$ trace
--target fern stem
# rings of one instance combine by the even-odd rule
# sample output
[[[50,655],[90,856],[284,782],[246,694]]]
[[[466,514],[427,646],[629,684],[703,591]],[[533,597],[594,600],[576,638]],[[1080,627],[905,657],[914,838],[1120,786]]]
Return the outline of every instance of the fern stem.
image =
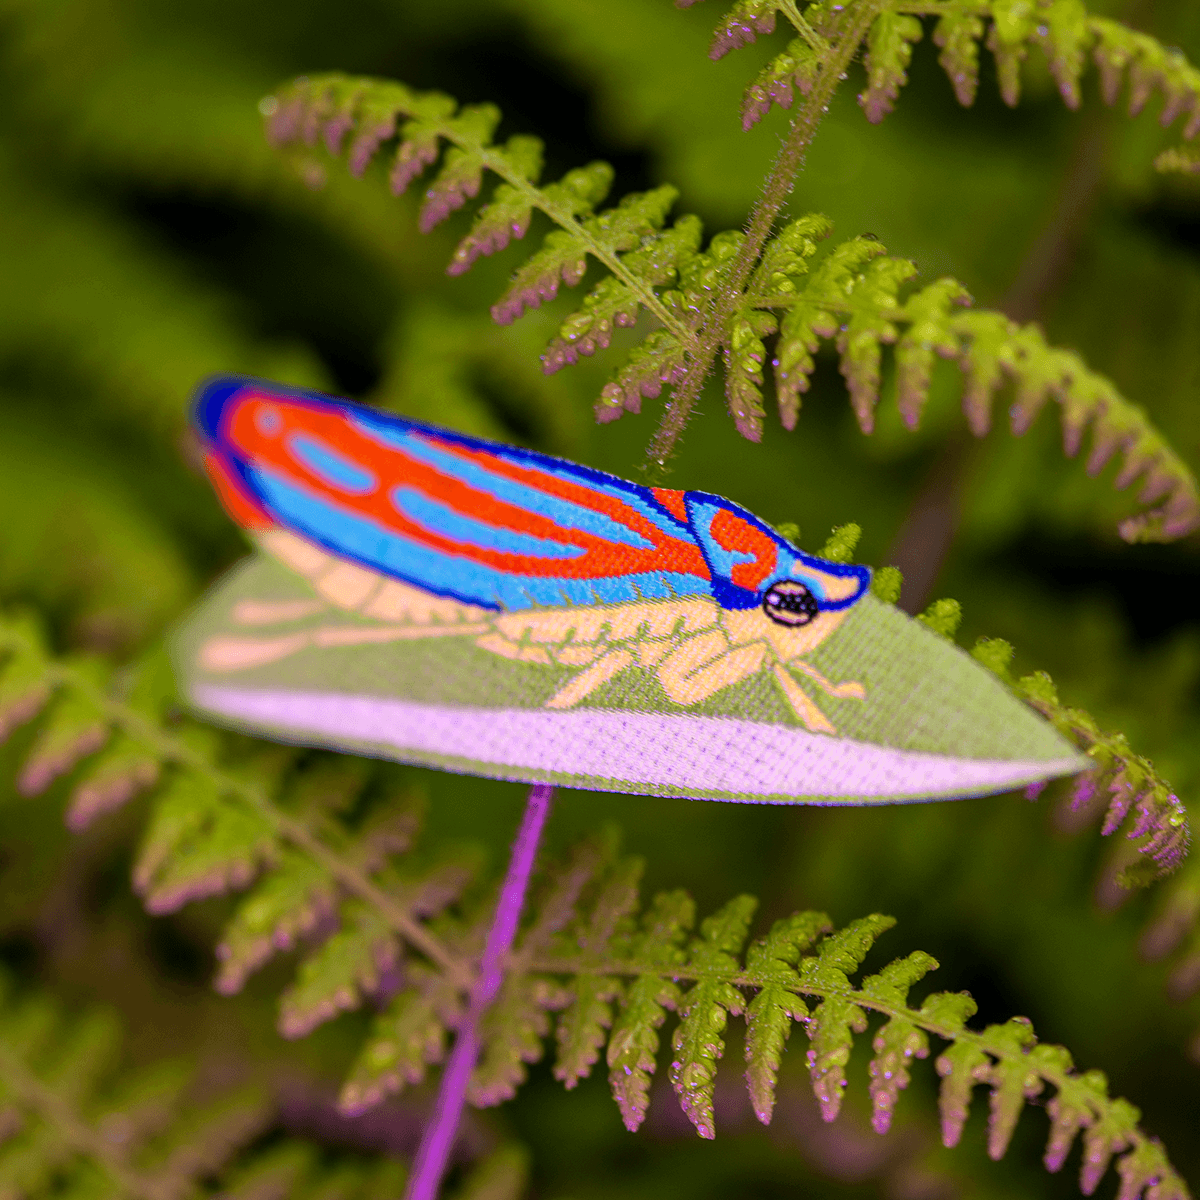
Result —
[[[821,35],[816,32],[802,14],[794,0],[781,0],[780,8],[810,47],[820,53],[828,51],[828,43]]]
[[[460,1123],[468,1086],[480,1048],[479,1025],[482,1015],[495,999],[503,983],[505,962],[511,950],[541,837],[553,797],[553,787],[540,784],[531,788],[514,845],[468,1008],[442,1078],[432,1117],[423,1134],[404,1200],[435,1200]]]
[[[523,195],[530,206],[542,212],[579,242],[636,296],[640,304],[655,316],[681,343],[690,348],[697,346],[696,335],[660,299],[654,289],[625,267],[618,255],[610,250],[566,207],[547,200],[545,192],[519,172],[514,170],[505,155],[475,139],[463,136],[452,122],[447,122],[438,130],[442,137],[479,158],[483,165]]]
[[[726,326],[737,307],[778,214],[787,199],[816,131],[842,78],[873,21],[884,6],[884,0],[863,0],[844,34],[836,42],[804,104],[791,123],[789,134],[774,164],[747,224],[746,236],[731,267],[725,285],[711,302],[685,377],[676,388],[647,451],[647,469],[663,466],[672,454],[698,400],[714,360],[726,336]]]
[[[56,662],[48,673],[49,681],[85,695],[113,724],[122,729],[130,738],[152,750],[160,760],[182,766],[210,780],[223,793],[237,797],[263,817],[280,836],[321,864],[351,893],[375,907],[398,933],[444,971],[464,991],[474,986],[474,977],[466,965],[404,908],[371,880],[366,873],[327,847],[300,822],[282,813],[262,791],[218,769],[205,756],[164,732],[144,716],[108,696],[80,673]]]
[[[6,1088],[53,1126],[62,1142],[99,1163],[124,1195],[139,1200],[168,1200],[179,1197],[179,1189],[169,1181],[157,1181],[131,1169],[118,1158],[114,1151],[115,1143],[102,1136],[85,1121],[60,1094],[40,1081],[4,1043],[0,1040],[0,1071]]]

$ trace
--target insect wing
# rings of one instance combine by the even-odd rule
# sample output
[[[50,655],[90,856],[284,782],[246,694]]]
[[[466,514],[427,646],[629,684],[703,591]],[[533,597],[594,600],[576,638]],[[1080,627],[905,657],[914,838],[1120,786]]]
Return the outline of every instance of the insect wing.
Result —
[[[335,554],[434,593],[484,608],[514,610],[538,606],[590,605],[713,594],[707,559],[689,532],[681,494],[649,489],[552,457],[458,435],[344,402],[244,379],[220,379],[203,390],[196,407],[196,424],[206,444],[210,474],[231,515],[251,529],[275,524],[298,533]]]

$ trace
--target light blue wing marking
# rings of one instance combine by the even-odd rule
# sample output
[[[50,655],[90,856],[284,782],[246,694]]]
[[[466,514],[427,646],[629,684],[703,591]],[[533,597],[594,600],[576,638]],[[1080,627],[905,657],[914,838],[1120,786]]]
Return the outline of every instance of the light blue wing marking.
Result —
[[[377,485],[376,475],[347,458],[316,437],[301,433],[291,433],[286,440],[288,450],[305,466],[316,474],[331,486],[355,496],[370,493]]]
[[[502,501],[553,520],[564,528],[581,530],[610,542],[648,549],[652,543],[623,524],[600,512],[548,494],[535,487],[492,473],[484,466],[441,448],[423,432],[398,430],[355,414],[352,421],[368,436],[411,455],[420,461]],[[634,492],[604,487],[662,530],[678,537],[682,528]],[[594,490],[602,486],[585,474],[554,469],[556,465],[538,461],[534,469]],[[514,459],[519,466],[530,465]]]
[[[489,550],[549,559],[567,559],[582,556],[586,551],[578,546],[549,541],[535,535],[501,528],[484,521],[465,516],[447,506],[432,500],[413,488],[401,486],[392,490],[390,498],[402,514],[436,535]]]

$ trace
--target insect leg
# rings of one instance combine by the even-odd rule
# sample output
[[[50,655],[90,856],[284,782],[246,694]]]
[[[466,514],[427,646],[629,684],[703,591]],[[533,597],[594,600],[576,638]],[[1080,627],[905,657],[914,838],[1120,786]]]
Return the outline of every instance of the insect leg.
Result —
[[[546,702],[546,707],[560,709],[572,707],[621,671],[634,664],[634,656],[627,650],[618,648],[609,651],[591,665],[574,677]]]
[[[775,676],[792,708],[803,723],[810,731],[831,734],[837,734],[835,727],[798,685],[784,666],[777,663],[773,668]]]
[[[811,678],[827,693],[837,698],[846,698],[865,699],[865,689],[861,683],[852,681],[841,684],[834,684],[816,668],[799,660],[789,664],[791,668]]]

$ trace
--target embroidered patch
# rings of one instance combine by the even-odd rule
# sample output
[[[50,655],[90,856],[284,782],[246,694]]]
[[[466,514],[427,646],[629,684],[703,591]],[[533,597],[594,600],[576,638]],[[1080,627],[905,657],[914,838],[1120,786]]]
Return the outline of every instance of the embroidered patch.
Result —
[[[464,436],[346,402],[249,379],[225,378],[206,386],[195,405],[209,472],[227,511],[255,536],[262,552],[221,581],[174,641],[178,673],[191,703],[220,721],[284,740],[340,748],[495,777],[612,790],[764,802],[867,803],[983,794],[1085,769],[1088,762],[969,656],[869,593],[870,571],[805,554],[744,509],[716,495],[644,487],[561,459]]]

